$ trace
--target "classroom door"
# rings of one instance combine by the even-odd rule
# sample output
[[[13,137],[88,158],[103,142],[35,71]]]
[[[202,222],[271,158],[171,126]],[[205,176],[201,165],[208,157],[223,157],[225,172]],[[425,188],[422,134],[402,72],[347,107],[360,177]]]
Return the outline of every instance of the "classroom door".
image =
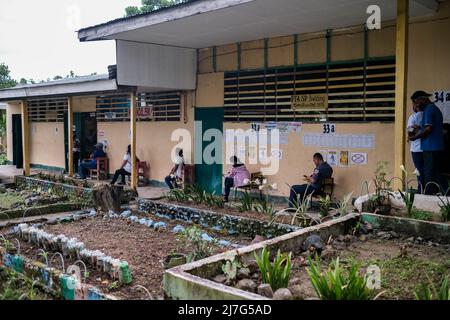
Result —
[[[23,155],[22,126],[22,122],[21,115],[19,114],[13,114],[12,117],[12,126],[13,148],[13,165],[20,169],[23,168]]]
[[[195,111],[196,130],[195,143],[195,153],[196,157],[202,154],[202,164],[195,164],[195,176],[196,184],[200,186],[206,191],[220,195],[222,192],[222,176],[223,168],[222,161],[219,161],[219,163],[207,164],[203,156],[203,152],[207,146],[215,141],[203,141],[203,138],[206,131],[210,129],[216,129],[223,133],[223,126],[224,108],[196,108]],[[219,143],[221,147],[212,152],[212,156],[223,159],[222,154],[223,139],[220,139]],[[194,160],[198,163],[198,158]]]
[[[97,124],[95,114],[94,112],[85,112],[83,113],[74,113],[74,128],[73,126],[74,133],[74,137],[78,138],[81,144],[80,161],[84,159],[88,159],[93,151],[93,147],[97,142]],[[68,171],[68,130],[67,132],[68,122],[67,115],[65,115],[64,122],[64,136],[66,160],[66,171]]]

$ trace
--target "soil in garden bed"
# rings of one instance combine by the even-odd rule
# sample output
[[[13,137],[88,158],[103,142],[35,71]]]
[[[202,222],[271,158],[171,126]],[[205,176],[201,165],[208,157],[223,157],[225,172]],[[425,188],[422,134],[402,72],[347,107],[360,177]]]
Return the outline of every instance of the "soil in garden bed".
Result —
[[[414,299],[414,291],[422,284],[429,286],[428,275],[436,287],[440,286],[441,282],[445,276],[450,276],[450,245],[442,245],[424,241],[420,238],[401,236],[393,232],[381,232],[357,237],[351,235],[341,236],[327,245],[322,253],[321,263],[322,271],[326,271],[332,260],[339,257],[341,268],[348,270],[353,259],[361,265],[361,273],[365,274],[367,266],[376,265],[381,269],[381,289],[375,292],[385,291],[378,299]],[[318,298],[312,285],[306,269],[309,264],[306,253],[294,252],[292,260],[292,270],[289,287],[295,299]],[[262,283],[260,273],[257,271],[249,276],[257,287]]]
[[[441,223],[450,224],[450,221],[444,221],[442,218],[440,213],[437,213],[424,210],[421,210],[414,208],[412,213],[409,217],[405,209],[393,208],[392,207],[390,214],[388,215],[393,216],[405,218],[409,218],[426,221],[437,222]]]
[[[261,212],[251,211],[241,211],[236,207],[239,206],[239,202],[233,203],[230,202],[226,203],[224,208],[214,207],[207,206],[203,204],[197,204],[193,202],[180,202],[169,200],[164,198],[158,201],[181,206],[185,206],[204,210],[213,211],[219,214],[235,216],[247,218],[265,222],[269,222],[273,219],[266,214]],[[284,224],[291,224],[292,216],[278,216],[273,222]],[[276,212],[288,207],[285,205],[275,205]],[[311,211],[314,216],[315,217],[319,218],[319,214],[313,211],[315,210],[308,210],[308,214]]]
[[[133,276],[133,282],[129,285],[116,288],[110,288],[114,285],[114,280],[104,273],[96,271],[93,267],[88,266],[89,276],[85,283],[91,284],[103,291],[123,299],[144,299],[148,297],[141,291],[132,290],[134,286],[141,285],[148,289],[154,298],[163,297],[162,283],[164,268],[161,261],[174,252],[188,254],[192,248],[189,244],[180,240],[178,234],[173,233],[172,229],[177,225],[182,225],[186,228],[193,225],[151,216],[151,220],[166,222],[167,229],[157,230],[119,218],[104,218],[100,217],[88,218],[73,222],[50,225],[45,225],[41,228],[54,235],[63,234],[69,237],[74,237],[83,242],[88,250],[100,250],[111,257],[127,261]],[[215,238],[245,245],[253,240],[243,237],[223,235],[208,229],[201,229],[209,235]],[[36,259],[39,248],[33,248],[22,240],[22,248],[21,253],[29,258]],[[212,245],[213,254],[225,251],[227,249]],[[66,267],[75,261],[67,260]],[[149,217],[142,213],[141,217]]]

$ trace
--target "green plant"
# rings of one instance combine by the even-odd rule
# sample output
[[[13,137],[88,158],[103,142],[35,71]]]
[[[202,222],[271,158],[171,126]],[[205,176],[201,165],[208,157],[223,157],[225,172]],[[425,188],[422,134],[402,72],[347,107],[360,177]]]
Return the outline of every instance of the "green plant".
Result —
[[[321,223],[315,219],[307,213],[310,197],[311,196],[306,194],[309,187],[309,184],[303,197],[300,201],[295,201],[291,203],[291,207],[278,211],[274,216],[281,216],[287,214],[291,215],[291,224],[294,225],[299,220],[299,225],[304,226],[311,225],[313,221],[316,223]],[[292,187],[288,185],[290,188]]]
[[[210,207],[224,208],[224,202],[223,198],[214,194],[207,193],[205,192],[206,193],[204,197],[205,204]]]
[[[200,186],[195,184],[193,185],[189,185],[186,189],[186,193],[188,193],[191,201],[192,201],[197,204],[199,204],[204,203],[207,196],[207,192]]]
[[[400,190],[398,190],[405,204],[406,208],[406,212],[408,217],[411,217],[413,207],[415,196],[415,192],[412,187],[410,187],[409,192],[403,192]]]
[[[181,189],[172,189],[166,196],[166,198],[173,201],[182,202],[188,202],[190,198],[188,193],[185,190]]]
[[[428,221],[432,219],[432,213],[424,210],[418,209],[414,207],[413,208],[411,211],[411,213],[410,218],[419,220],[423,220]]]
[[[414,291],[415,298],[418,300],[442,300],[446,301],[450,300],[450,296],[449,279],[447,275],[443,280],[438,291],[428,276],[430,288],[423,284],[418,288],[420,289]]]
[[[238,268],[242,267],[242,265],[237,256],[233,251],[227,251],[229,252],[225,253],[226,259],[225,257],[226,262],[222,265],[222,270],[224,274],[227,279],[227,282],[230,283],[236,279],[237,273]]]
[[[375,298],[375,292],[367,287],[367,279],[364,277],[359,275],[359,265],[354,261],[351,262],[350,269],[347,276],[340,265],[339,258],[333,260],[330,266],[326,272],[322,272],[321,267],[320,258],[316,254],[316,261],[314,261],[309,257],[309,263],[310,267],[307,268],[307,272],[310,278],[310,280],[319,298],[323,300],[371,300]]]
[[[117,290],[120,286],[119,282],[117,281],[113,281],[115,282],[111,282],[108,286],[108,291],[112,291]]]
[[[342,216],[343,216],[347,215],[350,211],[350,209],[352,201],[352,196],[353,192],[352,192],[348,194],[344,196],[344,197],[338,204],[338,206],[336,210],[336,214]]]
[[[273,205],[270,203],[266,201],[263,201],[258,204],[254,206],[254,208],[256,211],[267,215],[270,220],[273,220],[275,216],[276,212],[276,211]]]
[[[439,197],[441,204],[439,204],[441,217],[443,221],[449,221],[450,219],[450,201],[449,197],[445,197],[445,196],[443,197]]]
[[[254,208],[254,203],[255,201],[253,197],[246,191],[243,194],[242,198],[240,200],[240,205],[238,206],[238,210],[241,212],[248,211],[252,211]]]
[[[322,217],[328,216],[331,206],[331,199],[329,195],[324,196],[326,197],[320,197],[319,200],[320,209],[320,213]]]
[[[381,161],[377,163],[373,180],[375,187],[375,193],[370,200],[375,202],[379,206],[384,205],[388,199],[390,194],[391,188],[391,181],[386,179],[388,164],[386,161]]]
[[[202,235],[203,233],[201,229],[196,226],[192,226],[187,228],[180,234],[179,239],[184,242],[187,242],[192,249],[187,256],[188,262],[199,260],[207,257],[212,254],[212,247],[209,242],[203,240]]]
[[[258,256],[255,252],[255,258],[262,276],[262,282],[270,285],[273,291],[275,291],[281,288],[287,288],[291,272],[292,265],[291,258],[293,253],[285,254],[281,254],[279,249],[272,263],[270,260],[270,253],[266,247],[264,247],[261,253],[261,256]]]

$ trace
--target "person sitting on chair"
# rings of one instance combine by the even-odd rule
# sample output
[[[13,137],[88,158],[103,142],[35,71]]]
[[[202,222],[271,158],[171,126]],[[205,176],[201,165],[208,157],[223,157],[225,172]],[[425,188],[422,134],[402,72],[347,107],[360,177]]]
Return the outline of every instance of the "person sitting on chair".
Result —
[[[177,182],[182,181],[184,174],[184,165],[183,150],[181,149],[176,149],[176,153],[175,164],[171,171],[169,176],[165,177],[165,181],[167,185],[168,185],[170,189],[178,188],[178,186]]]
[[[250,174],[245,165],[239,161],[239,160],[235,155],[229,159],[232,161],[233,165],[232,169],[225,177],[224,187],[225,187],[224,201],[227,202],[229,197],[230,191],[232,187],[240,187],[246,184],[245,181],[250,180]]]
[[[298,197],[300,197],[300,202],[304,201],[305,196],[313,194],[321,189],[324,179],[331,178],[333,171],[332,167],[324,161],[323,156],[319,153],[315,153],[313,157],[313,161],[316,167],[313,173],[310,177],[304,176],[306,184],[298,185],[293,185],[290,190],[289,207],[294,207],[298,202]]]
[[[126,176],[131,176],[132,168],[132,164],[131,166],[132,161],[131,156],[131,145],[128,145],[127,150],[124,156],[122,164],[120,168],[121,169],[116,170],[112,181],[111,182],[111,186],[112,184],[113,186],[121,175],[121,181],[119,184],[125,185],[126,183],[125,178],[126,180]],[[139,162],[139,158],[136,158],[136,161]]]
[[[102,158],[107,156],[103,150],[103,143],[99,143],[94,146],[94,151],[91,159],[87,161],[83,162],[79,165],[79,174],[81,179],[86,179],[86,173],[87,169],[95,169],[97,166],[97,158]]]

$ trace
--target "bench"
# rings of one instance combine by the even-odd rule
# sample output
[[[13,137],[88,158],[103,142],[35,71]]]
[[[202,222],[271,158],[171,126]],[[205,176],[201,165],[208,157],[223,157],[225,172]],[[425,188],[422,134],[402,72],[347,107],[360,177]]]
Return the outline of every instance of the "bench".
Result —
[[[108,179],[109,171],[109,159],[106,157],[100,157],[102,158],[97,158],[97,164],[96,168],[92,169],[89,169],[91,179],[102,180],[106,180]]]
[[[262,182],[265,178],[262,174],[261,172],[255,172],[250,174],[250,182],[246,185],[241,186],[237,187],[233,187],[234,191],[234,199],[236,202],[237,196],[237,191],[240,189],[245,191],[246,192],[254,190],[258,190],[260,195],[260,200],[264,199],[263,198],[262,190],[259,189],[259,185],[255,183],[255,180],[259,180],[261,185],[263,183]]]

